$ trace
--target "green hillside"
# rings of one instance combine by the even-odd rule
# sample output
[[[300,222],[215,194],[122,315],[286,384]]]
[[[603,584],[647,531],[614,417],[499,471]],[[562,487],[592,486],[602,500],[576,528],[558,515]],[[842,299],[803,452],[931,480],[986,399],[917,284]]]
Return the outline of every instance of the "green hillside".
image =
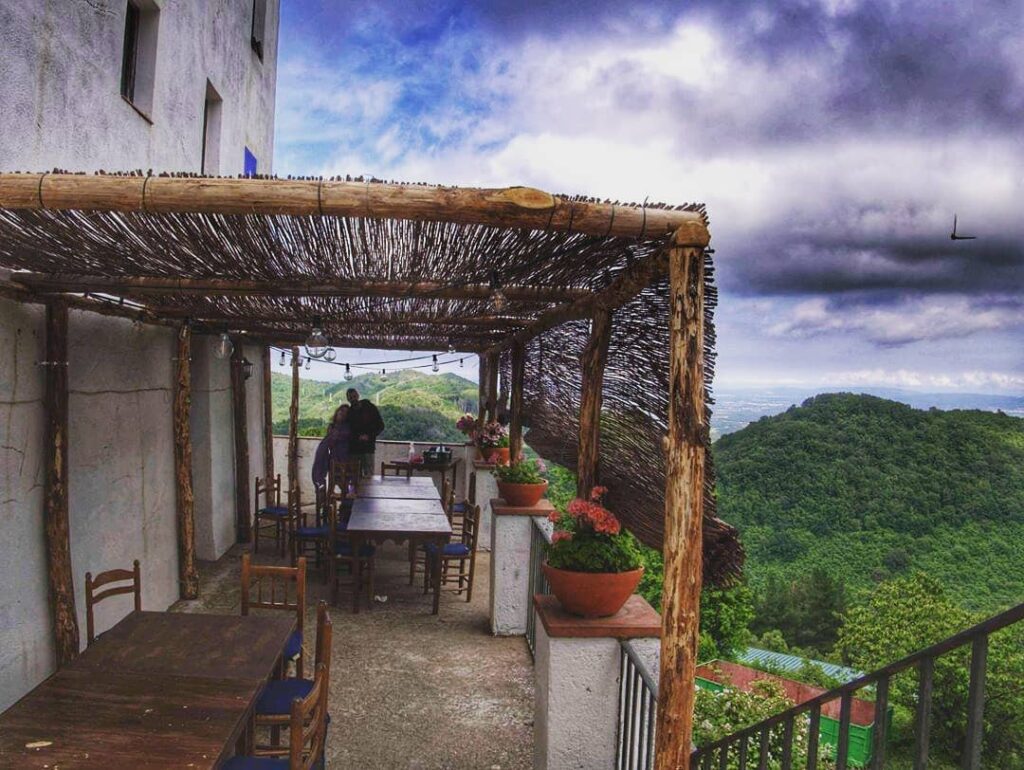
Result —
[[[918,569],[936,578],[964,608],[982,611],[1001,609],[1024,599],[1024,420],[992,412],[922,410],[868,395],[828,394],[812,398],[782,414],[760,420],[714,443],[720,516],[739,528],[748,554],[747,572],[755,591],[782,582],[806,591],[810,581],[832,592],[837,582],[856,590]]]
[[[465,438],[453,425],[464,412],[477,412],[477,384],[451,373],[432,375],[412,370],[391,373],[385,381],[377,374],[370,373],[354,377],[351,382],[332,383],[312,380],[300,379],[299,418],[299,435],[322,436],[334,410],[345,401],[345,391],[354,386],[363,398],[369,398],[380,408],[386,427],[381,439],[460,442]],[[291,393],[291,379],[289,375],[272,373],[272,401],[275,433],[287,433],[288,415]]]

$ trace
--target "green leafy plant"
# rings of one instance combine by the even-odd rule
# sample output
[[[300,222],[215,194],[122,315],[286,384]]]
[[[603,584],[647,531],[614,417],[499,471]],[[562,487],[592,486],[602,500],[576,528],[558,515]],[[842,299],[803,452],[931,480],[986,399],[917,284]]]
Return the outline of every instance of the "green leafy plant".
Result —
[[[494,468],[493,473],[500,482],[518,484],[540,484],[546,481],[543,475],[547,470],[542,460],[538,459],[522,460],[508,464],[499,464]]]
[[[506,427],[497,422],[492,421],[484,424],[476,434],[476,439],[477,443],[480,448],[500,448],[509,446],[509,442],[508,431]]]
[[[577,498],[571,501],[564,512],[556,511],[549,515],[549,520],[555,524],[552,541],[547,550],[547,560],[550,567],[579,572],[602,573],[618,573],[637,569],[643,565],[640,544],[632,534],[624,530],[616,517],[601,505],[601,500],[606,491],[604,487],[594,487],[588,500]]]

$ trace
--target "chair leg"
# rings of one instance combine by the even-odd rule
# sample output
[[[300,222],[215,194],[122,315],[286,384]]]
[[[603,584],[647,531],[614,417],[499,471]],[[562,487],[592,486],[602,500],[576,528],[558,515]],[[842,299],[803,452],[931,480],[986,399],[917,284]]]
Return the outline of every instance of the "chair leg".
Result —
[[[261,519],[258,513],[255,518],[254,539],[254,547],[253,545],[254,554],[259,554],[260,526]]]
[[[476,552],[474,549],[470,555],[468,578],[467,602],[470,602],[472,598],[472,594],[475,571],[475,564]]]
[[[414,538],[410,538],[408,551],[409,567],[409,586],[413,585],[415,578],[416,556],[416,544]]]

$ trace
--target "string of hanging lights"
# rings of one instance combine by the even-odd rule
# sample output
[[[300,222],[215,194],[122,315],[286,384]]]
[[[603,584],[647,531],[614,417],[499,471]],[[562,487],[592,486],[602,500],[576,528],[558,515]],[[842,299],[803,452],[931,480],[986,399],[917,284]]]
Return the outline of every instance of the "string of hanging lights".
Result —
[[[315,359],[307,355],[304,359],[301,353],[298,358],[298,365],[309,371],[313,360],[317,360],[322,363],[328,363],[345,368],[344,377],[345,381],[351,381],[353,377],[352,369],[356,368],[368,371],[377,371],[376,366],[383,364],[389,364],[421,360],[425,358],[431,358],[431,363],[397,367],[391,367],[391,372],[429,368],[435,373],[439,372],[441,366],[458,363],[460,368],[464,368],[465,355],[442,361],[437,354],[431,354],[387,361],[375,362],[365,362],[361,365],[335,361],[336,356],[329,359],[325,356],[319,359]],[[279,367],[287,366],[287,349],[281,348],[271,348],[280,352]],[[388,367],[382,367],[380,371],[382,380],[386,381],[388,377]]]

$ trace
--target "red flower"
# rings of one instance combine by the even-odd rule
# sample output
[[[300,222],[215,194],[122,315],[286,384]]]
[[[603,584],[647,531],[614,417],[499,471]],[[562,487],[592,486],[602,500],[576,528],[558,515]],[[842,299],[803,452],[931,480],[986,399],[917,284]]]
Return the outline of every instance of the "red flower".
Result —
[[[572,540],[572,535],[569,531],[559,530],[553,533],[551,539],[552,545],[559,542]]]
[[[600,501],[603,496],[608,492],[607,488],[603,486],[596,486],[591,489],[590,495],[590,500],[595,502]]]
[[[550,522],[556,523],[559,521],[561,514],[557,511],[552,511],[547,517]]]

